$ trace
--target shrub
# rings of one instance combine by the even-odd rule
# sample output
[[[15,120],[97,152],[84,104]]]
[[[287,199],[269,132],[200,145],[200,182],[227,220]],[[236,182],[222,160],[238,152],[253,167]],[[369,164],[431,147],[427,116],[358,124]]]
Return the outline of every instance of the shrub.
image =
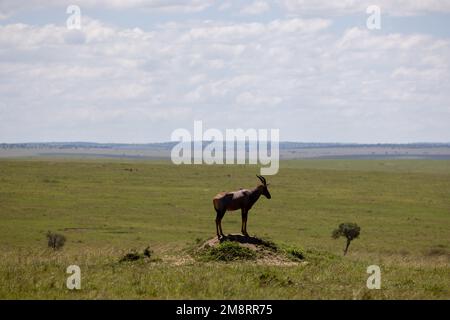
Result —
[[[124,255],[119,261],[120,262],[126,262],[135,261],[146,258],[150,259],[153,253],[153,252],[148,245],[143,251],[142,254],[136,251],[137,250],[132,250]]]
[[[151,256],[153,253],[153,252],[148,245],[144,250],[143,253],[144,256],[148,258],[151,258]]]
[[[60,234],[54,233],[50,231],[48,231],[46,235],[48,242],[48,247],[52,248],[53,250],[57,250],[61,249],[64,245],[66,240],[65,236]]]
[[[297,260],[304,260],[305,258],[305,257],[302,251],[296,248],[291,248],[287,250],[287,253],[292,257]]]
[[[344,250],[344,255],[346,255],[349,246],[352,240],[358,238],[360,234],[360,227],[355,223],[341,223],[337,229],[333,230],[332,235],[333,238],[336,239],[342,236],[346,238],[347,239],[346,246]]]
[[[135,251],[131,251],[123,256],[119,261],[120,262],[135,261],[140,259],[143,257],[140,254]]]

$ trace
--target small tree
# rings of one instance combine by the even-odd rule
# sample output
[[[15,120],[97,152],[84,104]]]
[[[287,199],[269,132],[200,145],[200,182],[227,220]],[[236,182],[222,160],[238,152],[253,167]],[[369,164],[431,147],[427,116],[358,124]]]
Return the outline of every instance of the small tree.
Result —
[[[360,227],[355,223],[341,223],[338,228],[333,231],[331,236],[335,239],[336,239],[342,236],[346,238],[347,239],[346,246],[344,250],[344,255],[346,255],[349,246],[352,240],[358,238],[360,234]]]
[[[53,249],[56,250],[60,249],[64,246],[66,239],[64,235],[53,233],[50,231],[48,231],[46,236],[48,241],[48,246]]]

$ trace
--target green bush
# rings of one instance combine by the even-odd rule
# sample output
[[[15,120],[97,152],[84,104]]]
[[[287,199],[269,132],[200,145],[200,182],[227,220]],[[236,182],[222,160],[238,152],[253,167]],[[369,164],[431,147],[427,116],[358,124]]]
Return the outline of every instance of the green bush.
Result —
[[[46,235],[48,242],[48,247],[52,248],[53,250],[57,250],[61,249],[64,245],[66,241],[66,240],[65,236],[57,233],[54,233],[50,231],[48,231]]]
[[[303,260],[305,259],[305,255],[304,254],[300,249],[296,248],[288,248],[287,251],[288,255],[296,260]]]
[[[131,252],[125,254],[119,261],[119,262],[123,262],[134,261],[141,259],[143,257],[140,254],[135,251],[131,251]]]
[[[148,245],[144,250],[143,253],[144,257],[148,258],[152,258],[151,257],[153,253],[153,252]]]
[[[149,259],[152,257],[153,251],[149,248],[151,247],[146,247],[143,252],[142,254],[136,251],[137,250],[132,250],[124,255],[122,258],[120,258],[119,262],[127,262],[136,261],[141,259],[145,259],[145,258]]]

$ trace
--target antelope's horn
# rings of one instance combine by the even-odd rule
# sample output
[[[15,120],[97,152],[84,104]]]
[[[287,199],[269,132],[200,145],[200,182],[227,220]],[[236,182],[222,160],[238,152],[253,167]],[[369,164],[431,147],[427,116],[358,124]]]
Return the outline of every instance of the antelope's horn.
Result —
[[[266,180],[263,176],[259,175],[256,175],[265,186],[266,184]]]

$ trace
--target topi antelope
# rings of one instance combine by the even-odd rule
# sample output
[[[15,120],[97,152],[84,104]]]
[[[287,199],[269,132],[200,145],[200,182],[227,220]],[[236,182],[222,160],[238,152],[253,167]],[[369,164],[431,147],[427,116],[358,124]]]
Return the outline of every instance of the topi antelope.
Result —
[[[248,212],[259,198],[262,194],[263,195],[270,200],[271,196],[268,190],[268,185],[265,178],[259,175],[257,175],[262,184],[250,190],[248,189],[242,189],[238,191],[230,192],[222,192],[216,195],[213,199],[213,203],[217,214],[216,219],[216,230],[218,238],[225,237],[222,230],[221,221],[226,211],[232,211],[241,209],[242,221],[241,231],[243,235],[248,236],[247,229],[247,222]]]

